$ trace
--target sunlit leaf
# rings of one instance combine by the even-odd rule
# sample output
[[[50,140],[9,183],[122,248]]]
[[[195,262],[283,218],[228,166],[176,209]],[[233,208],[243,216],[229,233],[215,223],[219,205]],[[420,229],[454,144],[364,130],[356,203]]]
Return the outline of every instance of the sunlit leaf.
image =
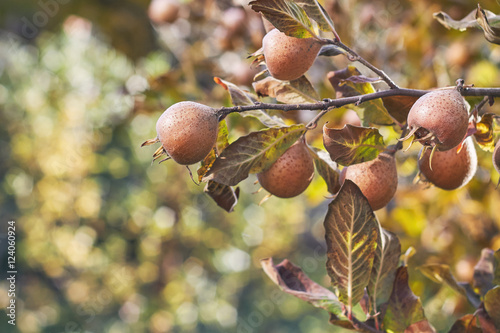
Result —
[[[334,30],[334,24],[332,20],[324,8],[320,4],[317,0],[295,0],[294,2],[300,6],[307,14],[310,18],[317,22],[321,30],[326,31],[330,31]]]
[[[340,165],[347,166],[372,160],[376,158],[378,154],[386,149],[383,139],[377,128],[372,128],[360,127],[347,124],[341,129],[329,128],[326,123],[323,128],[323,139],[325,148],[330,154],[331,159]]]
[[[294,125],[289,127],[273,128],[251,133],[249,135],[241,137],[227,147],[215,161],[212,166],[203,179],[203,181],[213,180],[219,183],[231,186],[238,184],[240,181],[248,177],[249,173],[257,173],[267,168],[279,158],[306,130],[305,125]]]
[[[364,110],[363,115],[363,125],[368,126],[372,124],[381,125],[392,125],[394,122],[384,105],[381,99],[377,99],[371,100],[361,103],[359,107]],[[348,80],[344,80],[344,84],[348,85],[356,91],[361,95],[375,93],[376,91],[371,83],[356,83],[352,81]]]
[[[475,315],[472,314],[468,314],[462,317],[454,323],[449,332],[450,333],[481,333],[483,332],[480,327],[478,321],[478,320]]]
[[[340,301],[347,305],[349,310],[360,301],[364,294],[364,289],[368,284],[373,266],[373,262],[377,245],[376,241],[379,236],[379,224],[368,202],[357,185],[346,179],[336,198],[329,204],[324,223],[327,248],[327,270],[333,285],[338,291]]]
[[[308,79],[304,76],[292,81],[282,81],[270,76],[255,82],[253,84],[254,89],[259,96],[267,96],[275,98],[280,102],[290,104],[298,104],[313,103],[317,102],[320,98],[318,94]]]
[[[383,319],[383,327],[386,331],[401,332],[405,331],[410,325],[426,320],[423,308],[420,299],[414,295],[408,284],[408,270],[406,266],[402,266],[397,269],[396,275],[393,288]]]
[[[391,116],[399,122],[404,124],[407,120],[407,116],[411,108],[418,98],[414,96],[389,96],[387,97],[383,97],[382,100],[385,107]]]
[[[311,304],[316,307],[321,308],[337,316],[342,315],[343,309],[343,305],[334,293],[311,280],[302,270],[301,268],[295,265],[286,259],[274,266],[272,258],[261,259],[261,264],[264,270],[271,280],[281,288],[284,292],[297,297]]]
[[[454,290],[461,294],[466,295],[466,290],[461,286],[458,283],[451,272],[449,265],[439,264],[427,264],[418,267],[418,271],[419,270],[427,277],[433,281],[437,283],[446,284]]]
[[[455,20],[450,17],[447,13],[443,12],[434,13],[433,17],[444,26],[449,29],[454,29],[464,31],[469,28],[480,28],[480,27],[476,19],[477,8],[460,20]],[[500,17],[492,12],[487,10],[484,10],[485,15],[490,23],[495,23],[500,21]]]
[[[493,283],[494,275],[494,251],[486,248],[481,251],[481,255],[480,259],[474,268],[473,283],[473,287],[478,290],[479,290],[480,294],[484,296],[486,292],[494,287]]]
[[[496,327],[500,330],[500,286],[496,286],[496,287],[490,290],[485,294],[484,299],[484,306],[487,313],[494,323]]]
[[[249,4],[255,12],[261,12],[267,20],[268,20],[279,30],[287,35],[292,37],[303,38],[318,37],[311,21],[304,10],[296,2],[288,0],[253,0]]]
[[[494,276],[493,283],[496,285],[500,285],[500,249],[498,249],[494,254]]]
[[[494,123],[493,121],[495,114],[491,113],[487,113],[482,116],[480,121],[476,123],[476,131],[474,135],[476,141],[481,148],[486,151],[493,152],[495,147],[494,136]]]
[[[234,84],[216,77],[215,76],[214,81],[221,86],[230,93],[231,100],[233,105],[237,106],[250,105],[254,105],[258,100],[257,96],[243,90]],[[280,118],[275,116],[270,116],[266,111],[262,110],[253,110],[249,111],[241,112],[239,114],[244,117],[250,116],[258,119],[263,124],[268,127],[279,127],[285,125],[284,121]]]
[[[198,181],[201,182],[204,176],[211,167],[215,161],[216,157],[229,145],[228,138],[228,130],[227,125],[225,119],[224,119],[219,122],[218,127],[218,135],[217,140],[215,146],[215,151],[213,148],[210,153],[201,161],[200,166],[197,171],[198,177]]]
[[[487,17],[487,13],[478,5],[477,11],[475,16],[478,23],[480,25],[484,32],[485,39],[491,43],[498,44],[500,44],[500,28],[491,26],[489,22]]]
[[[208,181],[208,182],[203,191],[208,194],[217,204],[219,206],[228,212],[232,212],[234,208],[238,201],[239,195],[239,188],[233,189],[232,187],[222,184],[217,183],[213,181]]]
[[[377,248],[375,254],[373,268],[371,274],[370,281],[367,288],[375,314],[378,312],[378,305],[382,304],[388,301],[392,291],[396,270],[398,266],[401,253],[401,246],[398,237],[394,234],[380,227],[379,238],[377,241]]]
[[[327,186],[328,191],[332,194],[336,194],[340,188],[339,174],[338,169],[336,163],[332,161],[328,153],[324,150],[313,147],[309,147],[311,153],[313,157],[315,168],[318,173],[324,180]]]

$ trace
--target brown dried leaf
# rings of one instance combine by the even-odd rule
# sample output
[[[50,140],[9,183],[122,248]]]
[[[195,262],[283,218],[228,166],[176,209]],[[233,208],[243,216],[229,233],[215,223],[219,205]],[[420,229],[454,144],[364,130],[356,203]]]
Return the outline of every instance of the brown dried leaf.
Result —
[[[239,188],[233,189],[232,187],[214,182],[209,180],[204,190],[204,192],[208,194],[219,206],[228,212],[232,212],[234,208],[238,201],[239,195]]]
[[[261,264],[264,270],[271,280],[281,288],[285,292],[301,299],[311,304],[316,307],[322,308],[336,316],[342,315],[343,311],[343,306],[334,293],[311,280],[302,270],[300,267],[296,266],[286,259],[274,266],[272,258],[261,259]]]
[[[407,96],[390,96],[386,97],[383,97],[382,100],[385,107],[391,116],[399,122],[401,123],[405,123],[407,119],[408,114],[411,108],[418,98],[419,97]]]

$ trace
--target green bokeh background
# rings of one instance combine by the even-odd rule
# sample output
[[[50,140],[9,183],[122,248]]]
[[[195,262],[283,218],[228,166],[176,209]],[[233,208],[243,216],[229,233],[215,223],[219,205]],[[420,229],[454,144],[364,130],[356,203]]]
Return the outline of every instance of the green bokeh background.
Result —
[[[182,1],[179,18],[171,24],[152,24],[147,15],[148,0],[108,1],[23,1],[0,3],[0,227],[0,309],[8,305],[6,273],[7,250],[6,235],[8,220],[16,222],[17,242],[17,327],[10,326],[2,309],[0,313],[0,332],[322,332],[339,330],[328,323],[328,314],[278,290],[260,268],[260,258],[288,259],[300,266],[312,279],[325,286],[330,285],[326,271],[323,220],[330,199],[319,176],[302,196],[287,200],[272,198],[259,205],[266,194],[255,183],[254,175],[242,182],[240,200],[233,213],[222,211],[190,178],[187,169],[172,162],[150,164],[155,147],[140,148],[141,143],[155,136],[155,121],[166,107],[178,101],[193,100],[215,107],[231,104],[225,90],[213,82],[214,75],[251,89],[251,77],[258,69],[251,69],[247,56],[258,49],[264,32],[260,17],[246,7],[244,29],[231,29],[229,8],[246,3],[237,1]],[[480,167],[469,187],[449,192],[413,184],[418,147],[397,155],[401,182],[396,197],[387,208],[376,213],[383,226],[400,236],[403,252],[412,246],[417,252],[409,261],[411,287],[424,303],[426,314],[438,331],[446,331],[459,316],[474,310],[457,294],[428,280],[414,268],[425,263],[448,263],[459,280],[469,281],[482,247],[500,248],[500,192],[494,188],[499,178],[491,164],[491,153],[478,150]],[[324,1],[344,42],[390,75],[401,86],[425,89],[453,84],[459,76],[478,86],[500,87],[500,48],[485,42],[479,29],[465,32],[448,31],[433,20],[432,13],[443,10],[460,19],[476,7],[475,3],[391,1]],[[307,75],[323,97],[335,96],[325,77],[328,71],[346,67],[347,60],[319,58]],[[231,141],[261,126],[254,120],[234,115],[228,117]],[[309,120],[315,115],[299,113],[286,116],[289,122]],[[320,127],[310,138],[310,143],[321,148]],[[488,1],[482,7],[500,12],[497,2]],[[327,119],[340,122],[341,110]],[[485,108],[490,112],[498,112],[498,105]],[[381,133],[391,138],[390,130]]]

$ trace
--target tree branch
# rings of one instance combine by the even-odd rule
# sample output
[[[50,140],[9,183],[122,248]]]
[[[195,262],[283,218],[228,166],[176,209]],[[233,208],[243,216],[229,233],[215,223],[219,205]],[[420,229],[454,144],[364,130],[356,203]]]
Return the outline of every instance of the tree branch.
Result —
[[[350,104],[360,104],[364,102],[380,98],[394,96],[408,96],[419,97],[429,92],[428,90],[423,90],[400,88],[395,88],[368,94],[341,98],[337,99],[324,99],[323,101],[315,103],[299,104],[258,103],[251,105],[247,105],[228,107],[222,107],[217,110],[217,113],[221,119],[231,113],[263,109],[280,110],[285,112],[297,110],[326,110],[341,107]],[[479,88],[467,87],[461,92],[463,96],[481,96],[500,97],[500,88]]]

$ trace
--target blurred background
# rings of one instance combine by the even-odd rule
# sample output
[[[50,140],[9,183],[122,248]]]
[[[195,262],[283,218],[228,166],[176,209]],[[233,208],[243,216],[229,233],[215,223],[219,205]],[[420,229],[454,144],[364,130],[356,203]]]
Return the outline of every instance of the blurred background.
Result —
[[[312,279],[325,286],[330,285],[326,271],[323,220],[330,199],[319,176],[302,196],[287,200],[272,198],[259,205],[264,195],[252,176],[241,183],[240,201],[232,214],[220,209],[190,178],[187,170],[171,161],[152,164],[150,159],[156,147],[139,148],[142,142],[155,136],[155,122],[164,109],[177,101],[190,100],[216,107],[230,105],[228,94],[212,80],[215,75],[248,89],[259,68],[252,68],[248,55],[259,49],[265,32],[260,16],[249,9],[246,1],[216,0],[183,1],[169,0],[21,0],[0,2],[0,241],[0,332],[313,332],[340,331],[328,323],[328,314],[288,295],[281,294],[260,268],[259,259],[273,257],[276,263],[286,258],[303,268]],[[411,287],[424,303],[426,314],[438,331],[447,331],[455,319],[474,310],[465,299],[450,289],[431,282],[414,268],[426,263],[448,263],[458,280],[469,282],[482,248],[500,248],[500,191],[495,189],[499,177],[491,164],[491,153],[477,148],[480,168],[468,187],[449,192],[414,184],[418,146],[398,155],[400,183],[394,202],[376,214],[384,227],[400,236],[403,251],[413,247],[416,253],[409,261]],[[467,84],[488,87],[500,87],[500,48],[485,41],[480,30],[461,32],[447,30],[433,19],[432,13],[442,10],[459,20],[477,7],[474,1],[362,1],[322,0],[344,42],[391,76],[400,86],[423,89],[453,85],[457,78],[464,78]],[[8,220],[17,222],[17,326],[10,326],[4,313],[8,302],[6,229]],[[349,62],[339,57],[318,59],[307,75],[324,99],[335,94],[326,77],[326,72],[344,68]],[[260,127],[258,122],[235,114],[228,117],[231,141]],[[500,13],[500,6],[494,1],[484,1],[481,7]],[[332,114],[328,120],[342,125],[342,113]],[[499,113],[497,104],[484,110]],[[320,140],[311,143],[321,148]],[[479,100],[469,99],[472,106]]]

